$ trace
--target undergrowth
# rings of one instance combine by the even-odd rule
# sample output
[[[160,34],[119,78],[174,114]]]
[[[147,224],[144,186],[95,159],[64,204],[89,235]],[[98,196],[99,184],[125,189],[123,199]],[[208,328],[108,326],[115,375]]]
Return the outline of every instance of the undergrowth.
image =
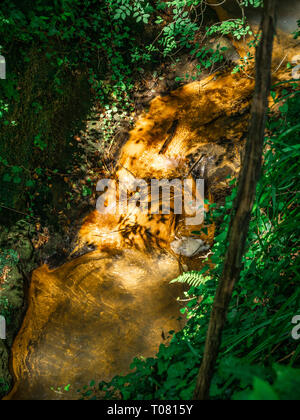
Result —
[[[2,135],[0,146],[0,207],[7,211],[7,207],[21,211],[31,217],[45,213],[43,203],[50,202],[53,194],[51,185],[62,183],[64,178],[72,173],[70,162],[78,158],[80,167],[80,152],[73,140],[86,117],[90,103],[90,95],[100,108],[102,149],[109,148],[114,139],[118,125],[112,125],[115,113],[130,119],[134,110],[132,96],[136,75],[162,61],[173,63],[185,52],[198,61],[196,79],[204,69],[213,71],[224,63],[224,48],[205,48],[202,41],[213,38],[218,40],[229,34],[239,39],[251,31],[246,18],[215,24],[212,18],[213,14],[204,0],[174,0],[170,1],[94,0],[38,0],[33,3],[28,0],[9,1],[3,0],[0,7],[0,52],[7,60],[7,80],[0,80],[0,128]],[[191,81],[191,75],[187,75],[177,83]],[[249,2],[239,1],[242,10]],[[259,7],[259,2],[250,0],[250,4]],[[19,153],[14,153],[16,147]]]

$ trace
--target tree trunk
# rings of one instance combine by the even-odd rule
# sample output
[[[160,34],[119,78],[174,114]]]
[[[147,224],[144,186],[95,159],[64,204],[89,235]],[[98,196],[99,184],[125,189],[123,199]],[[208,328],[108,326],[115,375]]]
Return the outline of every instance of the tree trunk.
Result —
[[[226,256],[222,275],[218,287],[213,305],[202,364],[198,376],[194,399],[203,400],[208,400],[211,382],[221,343],[223,330],[226,320],[229,306],[235,285],[240,277],[241,268],[253,205],[254,203],[257,183],[260,177],[261,171],[267,108],[271,82],[271,74],[272,54],[276,20],[276,6],[277,0],[265,0],[264,13],[262,23],[262,39],[257,50],[256,59],[256,87],[251,112],[251,118],[245,156],[239,180],[238,193],[237,198],[234,204],[231,223],[229,231],[229,245]]]

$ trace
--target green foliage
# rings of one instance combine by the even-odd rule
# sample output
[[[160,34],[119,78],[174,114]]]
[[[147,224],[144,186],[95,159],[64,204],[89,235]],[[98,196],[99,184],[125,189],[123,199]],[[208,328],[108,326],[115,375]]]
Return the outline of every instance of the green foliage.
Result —
[[[18,264],[19,260],[19,256],[15,250],[9,249],[8,250],[4,249],[0,249],[0,315],[5,317],[8,324],[11,320],[11,316],[13,309],[9,301],[6,296],[1,293],[1,291],[5,290],[5,285],[7,277],[11,269]]]
[[[6,395],[10,388],[10,384],[5,380],[6,379],[0,378],[0,394],[4,396],[5,395]]]
[[[300,385],[300,369],[294,369],[280,365],[275,365],[271,384],[266,379],[264,380],[256,376],[252,376],[251,381],[251,389],[243,392],[237,393],[233,396],[234,400],[258,400],[287,401],[292,401],[290,400],[299,401],[300,399],[300,395],[299,391]]]
[[[114,12],[113,19],[117,21],[121,20],[125,21],[127,18],[131,17],[138,23],[142,22],[147,25],[150,17],[154,10],[152,6],[147,2],[142,0],[142,1],[119,0],[113,1],[114,0],[109,0],[109,6]]]
[[[125,92],[130,93],[131,76],[134,65],[137,61],[144,62],[159,58],[158,53],[165,57],[183,48],[192,48],[195,39],[203,29],[201,24],[203,19],[197,19],[197,14],[202,12],[203,0],[176,0],[164,2],[159,2],[154,6],[144,0],[135,1],[129,0],[106,0],[101,3],[95,0],[86,1],[82,3],[80,0],[59,2],[52,2],[44,0],[39,0],[28,10],[25,0],[17,3],[4,0],[0,10],[0,36],[4,41],[3,50],[4,54],[12,42],[22,45],[20,52],[24,62],[29,62],[28,51],[28,46],[36,42],[41,54],[45,54],[53,67],[53,75],[59,93],[61,89],[63,69],[72,69],[85,65],[89,68],[91,84],[96,88],[99,98],[104,101],[108,99],[102,82],[100,70],[110,77],[111,87],[111,95],[117,97],[118,101],[124,100]],[[239,37],[249,32],[249,28],[245,21],[233,20],[208,29],[207,35],[213,35],[218,32],[222,35],[229,34]],[[139,36],[145,31],[144,27],[149,24],[158,26],[158,33],[154,31],[153,39],[148,43],[140,43]],[[170,13],[171,21],[166,21],[163,12],[166,8]],[[58,43],[62,43],[66,46],[62,50],[57,49]],[[115,25],[110,24],[115,21]]]
[[[180,0],[149,2],[145,0],[63,0],[12,1],[2,0],[0,7],[0,27],[1,53],[8,58],[8,79],[0,82],[0,127],[4,140],[0,145],[0,179],[8,198],[17,187],[25,191],[31,203],[38,184],[40,199],[46,203],[49,192],[48,184],[53,178],[40,162],[43,157],[58,156],[56,138],[61,130],[61,125],[54,131],[55,121],[67,104],[73,101],[74,86],[79,90],[75,75],[84,75],[97,102],[101,103],[103,124],[103,145],[110,144],[114,135],[114,115],[132,118],[133,107],[131,97],[136,70],[164,60],[174,61],[181,51],[189,52],[192,58],[198,60],[197,73],[213,68],[224,60],[224,49],[207,49],[197,39],[230,35],[240,39],[251,32],[246,18],[227,21],[207,27],[203,23],[204,0]],[[273,97],[280,110],[280,115],[270,113],[268,124],[263,175],[257,189],[257,197],[249,232],[247,252],[244,259],[240,282],[234,294],[222,345],[222,351],[212,389],[212,398],[256,398],[283,399],[294,396],[291,384],[297,384],[299,350],[290,339],[291,319],[300,310],[298,285],[299,273],[298,247],[299,243],[299,176],[298,172],[300,128],[299,124],[300,100],[294,85],[276,86],[281,92],[279,96],[274,92]],[[226,241],[232,205],[236,192],[234,187],[232,195],[226,199],[226,206],[212,211],[211,217],[221,221],[213,250],[214,270],[204,269],[200,272],[186,273],[175,281],[190,284],[189,301],[184,311],[189,320],[187,326],[173,338],[169,347],[161,345],[157,358],[134,360],[132,367],[136,371],[126,377],[117,377],[109,384],[100,383],[100,389],[106,391],[108,397],[113,397],[118,390],[124,399],[191,399],[202,354],[210,312],[227,245]],[[0,277],[7,265],[16,263],[17,255],[0,253]],[[261,7],[261,0],[239,0],[240,7]],[[94,396],[95,382],[85,389],[84,398]],[[1,309],[6,316],[10,313],[9,302],[2,298]],[[64,125],[69,128],[61,135],[66,141],[73,125],[67,123],[64,115]],[[8,152],[19,146],[25,153],[10,157]],[[91,195],[91,188],[84,185],[82,192],[84,197]],[[280,361],[290,364],[289,368],[278,365]],[[51,174],[57,174],[57,168],[52,168]],[[249,52],[246,61],[253,59]],[[69,119],[76,119],[73,111]],[[32,205],[27,209],[32,216]],[[21,119],[25,112],[27,121]],[[1,189],[1,201],[5,195]],[[69,385],[63,390],[69,392]],[[240,71],[243,65],[234,70]]]
[[[146,0],[87,0],[83,2],[79,0],[38,0],[29,4],[28,0],[2,0],[0,7],[0,37],[1,53],[7,58],[7,80],[0,80],[0,128],[3,138],[0,147],[0,180],[1,204],[15,209],[15,201],[22,199],[22,206],[29,208],[30,217],[38,212],[39,202],[48,202],[51,192],[47,186],[49,180],[46,174],[36,178],[35,168],[49,168],[52,173],[65,171],[64,161],[58,168],[56,155],[72,156],[75,148],[68,147],[70,137],[78,127],[77,121],[83,120],[91,91],[93,98],[100,107],[102,151],[110,147],[123,119],[132,124],[134,108],[132,94],[137,73],[149,69],[162,61],[173,63],[182,52],[189,53],[192,60],[197,60],[196,73],[192,77],[188,74],[183,78],[178,77],[176,82],[185,82],[197,79],[203,71],[212,70],[224,63],[224,48],[210,49],[197,40],[230,34],[240,38],[250,31],[246,21],[234,20],[211,27],[206,27],[206,6],[203,0],[178,0],[150,2]],[[19,154],[11,153],[15,148],[19,150]],[[18,173],[13,172],[13,167],[18,167]],[[114,119],[117,114],[119,123]]]
[[[248,35],[252,35],[252,33],[250,25],[247,25],[244,19],[237,19],[233,20],[228,20],[212,26],[207,30],[207,35],[211,36],[215,34],[223,35],[227,35],[231,34],[236,38],[239,40],[243,37],[247,36]]]
[[[4,267],[10,267],[18,263],[19,259],[19,257],[17,253],[13,250],[0,250],[0,278],[3,274]]]
[[[298,39],[300,36],[300,20],[297,21],[297,22],[299,30],[297,31],[295,31],[294,35],[294,39]]]
[[[4,101],[0,99],[0,119],[4,118],[6,112],[7,113],[8,111],[8,104],[6,103],[4,103]]]
[[[246,7],[253,6],[255,8],[262,7],[263,5],[263,0],[239,0],[240,6],[242,7]]]
[[[0,295],[0,315],[4,317],[7,322],[8,323],[9,323],[11,319],[11,315],[13,311],[13,308],[9,301],[7,297],[4,297]]]
[[[300,149],[298,143],[300,128],[298,120],[300,109],[300,95],[294,82],[277,85],[280,95],[272,94],[280,111],[270,110],[266,142],[263,173],[257,189],[257,195],[249,231],[247,249],[244,259],[240,282],[237,286],[231,303],[219,358],[211,390],[211,399],[269,399],[273,400],[299,398],[299,364],[300,345],[291,338],[292,319],[296,314],[300,314],[299,263],[298,253],[300,232],[299,207],[299,180],[298,171]],[[98,388],[106,393],[106,398],[114,398],[121,393],[122,399],[156,399],[185,400],[191,398],[203,352],[210,312],[218,280],[222,272],[224,258],[227,246],[227,236],[232,206],[237,190],[233,181],[233,190],[224,207],[213,209],[211,217],[216,220],[222,220],[213,250],[212,262],[216,265],[213,270],[207,267],[200,272],[187,273],[176,280],[193,285],[189,292],[190,299],[185,310],[188,320],[187,326],[173,337],[169,346],[161,345],[156,358],[135,359],[131,367],[134,372],[124,377],[116,377],[109,383],[101,383]],[[94,388],[87,387],[85,398],[94,398],[97,394]]]

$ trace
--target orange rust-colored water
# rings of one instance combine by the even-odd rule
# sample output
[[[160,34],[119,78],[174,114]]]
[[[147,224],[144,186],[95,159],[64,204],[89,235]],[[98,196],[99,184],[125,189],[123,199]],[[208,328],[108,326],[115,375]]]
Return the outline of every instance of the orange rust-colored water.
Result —
[[[179,314],[180,305],[177,300],[184,290],[178,285],[170,284],[171,280],[179,275],[184,265],[190,268],[201,265],[201,255],[191,259],[178,257],[172,251],[170,245],[175,238],[193,236],[191,232],[195,227],[187,229],[183,221],[172,215],[146,215],[134,210],[129,216],[103,215],[94,210],[86,219],[79,233],[79,244],[87,243],[97,245],[95,251],[80,257],[54,270],[43,265],[33,273],[28,300],[28,309],[21,329],[13,345],[12,367],[15,378],[15,387],[7,399],[55,399],[76,398],[76,389],[81,388],[92,380],[108,380],[117,374],[126,374],[133,358],[137,356],[154,356],[165,336],[172,330],[177,331],[184,323]],[[141,115],[122,150],[114,178],[128,179],[133,175],[140,179],[181,178],[187,176],[191,167],[196,163],[197,175],[204,176],[209,194],[216,200],[223,200],[228,188],[228,176],[238,173],[248,123],[249,105],[254,86],[254,80],[243,73],[239,75],[230,74],[215,76],[184,86],[167,96],[153,99],[149,112]],[[283,48],[276,45],[274,57],[274,70],[282,58]],[[213,243],[214,227],[210,226],[207,233],[201,237],[206,243]],[[163,149],[174,121],[178,121],[170,143]],[[71,384],[71,391],[66,394],[56,389]],[[276,78],[285,78],[284,72],[277,71]]]

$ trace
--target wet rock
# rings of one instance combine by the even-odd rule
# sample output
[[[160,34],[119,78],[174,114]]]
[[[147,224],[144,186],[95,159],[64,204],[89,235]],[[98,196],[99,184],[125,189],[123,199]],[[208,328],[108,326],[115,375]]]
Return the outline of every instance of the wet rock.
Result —
[[[171,248],[175,254],[180,255],[187,257],[193,257],[209,250],[210,246],[200,239],[197,239],[189,237],[184,237],[176,240],[171,243]]]

